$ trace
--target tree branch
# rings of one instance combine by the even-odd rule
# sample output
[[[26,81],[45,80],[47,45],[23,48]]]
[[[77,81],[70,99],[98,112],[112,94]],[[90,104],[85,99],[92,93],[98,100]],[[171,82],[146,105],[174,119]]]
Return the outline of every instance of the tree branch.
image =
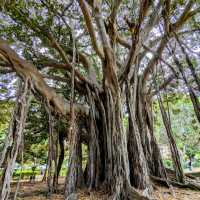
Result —
[[[137,27],[134,28],[134,33],[132,37],[132,44],[127,58],[124,65],[125,66],[120,73],[120,81],[123,82],[126,78],[128,74],[133,63],[135,63],[137,57],[142,46],[142,44],[147,38],[153,26],[157,23],[158,19],[158,13],[160,9],[161,5],[161,3],[159,2],[156,7],[156,13],[153,9],[153,11],[150,16],[148,21],[145,26],[142,30],[140,30],[141,24],[147,11],[149,6],[149,2],[148,1],[144,1],[140,6],[139,21],[138,19]],[[127,47],[129,48],[129,47],[123,39],[119,37],[119,34],[117,37],[117,40]]]
[[[33,89],[34,89],[38,92],[45,98],[46,98],[50,105],[52,105],[56,111],[57,111],[63,115],[69,114],[70,110],[70,104],[61,96],[60,96],[52,89],[46,84],[42,76],[38,71],[33,64],[29,63],[21,58],[16,54],[14,50],[12,50],[4,40],[0,39],[0,54],[3,59],[11,64],[13,68],[19,76],[21,76],[24,80],[28,80],[33,86],[32,90]],[[79,113],[85,114],[87,115],[89,111],[88,107],[84,105],[76,104],[75,109],[75,111]]]
[[[164,34],[165,34],[162,39],[158,48],[157,49],[157,54],[161,55],[166,45],[169,38],[172,37],[174,32],[178,31],[182,26],[191,16],[190,15],[189,16],[190,10],[194,2],[193,0],[190,0],[187,5],[186,5],[184,10],[182,14],[179,18],[174,24],[170,24],[169,27],[169,32]],[[157,60],[159,59],[157,55],[156,57],[155,54],[145,69],[142,76],[142,83],[144,87],[145,83],[149,76],[152,71],[154,71],[154,69],[156,65]]]
[[[78,0],[79,4],[86,22],[87,29],[91,39],[91,42],[95,51],[100,58],[103,59],[104,59],[104,54],[102,50],[97,43],[97,40],[94,28],[92,22],[92,18],[90,14],[89,8],[86,1],[84,0]]]

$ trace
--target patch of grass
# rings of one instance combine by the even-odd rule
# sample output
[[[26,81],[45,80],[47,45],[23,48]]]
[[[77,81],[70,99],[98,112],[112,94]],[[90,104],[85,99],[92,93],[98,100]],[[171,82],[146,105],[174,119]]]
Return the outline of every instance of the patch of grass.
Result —
[[[19,170],[15,170],[13,174],[13,178],[15,179],[20,177],[20,174],[22,179],[27,178],[28,178],[33,175],[39,175],[40,173],[40,171],[39,170],[35,170],[34,172],[31,170],[21,170],[23,171]]]

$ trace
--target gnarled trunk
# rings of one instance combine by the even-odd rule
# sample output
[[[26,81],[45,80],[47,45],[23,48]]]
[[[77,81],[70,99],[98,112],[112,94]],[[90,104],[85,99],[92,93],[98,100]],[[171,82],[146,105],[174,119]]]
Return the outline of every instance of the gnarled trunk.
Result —
[[[143,92],[143,90],[141,82],[141,78],[138,74],[138,65],[136,65],[133,74],[133,76],[130,81],[132,85],[127,81],[125,86],[127,86],[126,91],[127,104],[129,117],[129,127],[128,144],[128,148],[130,167],[131,172],[130,177],[132,184],[136,187],[143,189],[148,188],[150,189],[149,176],[151,175],[161,177],[166,179],[167,177],[163,163],[158,145],[153,131],[153,127],[152,112],[150,108],[150,102],[147,101],[147,96]],[[134,166],[138,166],[140,170],[137,173],[137,167]],[[139,180],[136,180],[138,176]]]
[[[127,147],[127,134],[125,133],[122,121],[123,121],[122,112],[122,100],[119,93],[114,96],[109,88],[105,87],[105,93],[92,92],[88,90],[88,97],[90,104],[90,116],[88,119],[90,132],[89,152],[89,156],[87,166],[86,165],[85,177],[89,184],[86,184],[91,188],[95,188],[102,184],[105,186],[108,191],[111,191],[112,199],[131,199],[134,197],[145,199],[142,195],[133,188],[130,183],[130,178],[129,163]],[[146,174],[141,174],[141,180],[149,180],[147,172]],[[146,188],[146,185],[151,185],[146,183],[141,185],[140,189]],[[142,145],[140,145],[140,150],[142,149]],[[140,173],[140,169],[136,172]]]
[[[132,88],[127,82],[126,94],[128,111],[129,116],[128,121],[129,126],[128,127],[128,152],[130,168],[130,180],[132,185],[137,188],[144,190],[149,190],[151,183],[150,185],[149,171],[146,158],[145,157],[141,140],[141,136],[139,130],[136,118],[136,100],[137,88],[137,84],[133,85],[136,87]]]
[[[100,146],[100,140],[98,122],[97,123],[99,112],[95,102],[94,97],[95,94],[91,92],[87,85],[86,85],[88,96],[87,94],[89,104],[90,106],[90,110],[89,117],[87,121],[88,130],[89,134],[88,149],[88,160],[86,170],[87,170],[86,175],[87,177],[86,184],[90,189],[99,187],[100,181],[100,175],[102,171],[103,161],[102,159],[101,161]]]

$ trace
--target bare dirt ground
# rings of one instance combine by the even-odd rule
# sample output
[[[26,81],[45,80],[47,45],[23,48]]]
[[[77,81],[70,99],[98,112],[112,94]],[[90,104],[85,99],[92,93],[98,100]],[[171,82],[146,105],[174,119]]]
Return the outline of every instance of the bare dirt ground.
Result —
[[[200,191],[196,191],[188,189],[182,189],[174,187],[173,186],[173,191],[165,187],[156,186],[157,189],[155,191],[153,195],[155,200],[200,200]],[[37,182],[33,183],[27,182],[21,182],[18,194],[18,200],[43,200],[47,199],[47,188],[46,183],[42,182]],[[78,199],[81,200],[106,200],[108,199],[108,195],[103,192],[99,191],[98,192],[94,191],[89,192],[83,189],[83,190],[78,191]],[[60,180],[60,183],[58,189],[58,194],[53,194],[51,197],[52,200],[64,200],[63,191],[64,186],[63,181],[64,180]],[[16,184],[15,182],[12,186],[12,192],[13,194],[16,189]]]

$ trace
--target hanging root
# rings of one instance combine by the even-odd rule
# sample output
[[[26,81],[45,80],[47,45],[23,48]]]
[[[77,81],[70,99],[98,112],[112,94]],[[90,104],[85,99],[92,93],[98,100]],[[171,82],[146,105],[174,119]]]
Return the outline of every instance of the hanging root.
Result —
[[[22,144],[23,132],[27,115],[28,105],[30,99],[29,98],[29,91],[28,82],[26,81],[23,86],[20,84],[19,87],[18,99],[13,116],[13,119],[11,120],[11,124],[8,135],[9,139],[11,139],[11,142],[9,142],[9,146],[5,145],[6,151],[5,149],[6,154],[4,154],[4,161],[5,165],[1,188],[0,199],[2,200],[6,200],[9,198],[11,187],[10,189],[10,185],[14,168],[14,165],[16,161],[19,150],[20,152],[20,147]]]
[[[77,128],[76,124],[74,120],[74,125],[73,132],[71,132],[70,136],[70,141],[69,160],[69,165],[65,183],[65,199],[70,199],[69,197],[73,196],[77,190],[77,188],[81,188],[83,185],[83,181],[82,164],[82,160],[81,153],[82,155],[81,148],[80,135],[78,131],[78,126]]]
[[[23,165],[24,155],[23,157],[24,153],[23,155],[23,148],[21,154],[21,160],[22,158],[21,163],[21,170],[20,177],[19,177],[16,189],[14,196],[14,200],[17,200],[17,196],[19,191],[21,179],[22,179],[22,175]],[[24,144],[23,147],[24,149]]]
[[[47,195],[50,199],[52,193],[57,189],[57,185],[54,182],[53,175],[52,175],[54,170],[55,174],[56,177],[57,175],[56,173],[57,169],[57,153],[56,146],[57,142],[54,133],[54,125],[55,127],[54,120],[55,120],[52,114],[51,108],[48,102],[48,100],[46,104],[45,103],[45,108],[48,115],[49,132],[48,139],[48,164],[47,173],[48,171],[47,181],[48,191]]]

